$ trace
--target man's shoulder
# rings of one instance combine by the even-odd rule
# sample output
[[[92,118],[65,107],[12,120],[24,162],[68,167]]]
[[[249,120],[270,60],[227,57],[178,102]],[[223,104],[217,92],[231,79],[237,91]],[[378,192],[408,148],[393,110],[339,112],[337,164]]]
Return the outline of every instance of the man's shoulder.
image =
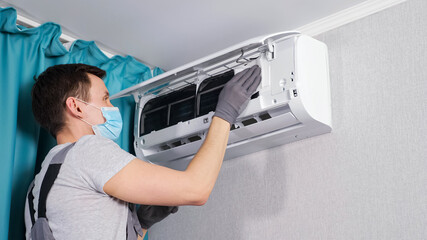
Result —
[[[118,146],[115,142],[107,138],[101,136],[95,135],[86,135],[82,137],[76,142],[76,146],[81,147],[87,147],[91,148],[95,146],[93,145],[104,146],[109,146],[113,145],[114,146]]]
[[[118,144],[111,140],[107,138],[101,136],[93,135],[87,135],[82,137],[77,141],[75,145],[71,151],[72,158],[78,158],[82,160],[82,161],[86,161],[87,158],[91,158],[91,161],[95,161],[98,159],[102,159],[104,163],[106,159],[112,159],[118,157],[122,157],[126,156],[130,154],[121,148]]]

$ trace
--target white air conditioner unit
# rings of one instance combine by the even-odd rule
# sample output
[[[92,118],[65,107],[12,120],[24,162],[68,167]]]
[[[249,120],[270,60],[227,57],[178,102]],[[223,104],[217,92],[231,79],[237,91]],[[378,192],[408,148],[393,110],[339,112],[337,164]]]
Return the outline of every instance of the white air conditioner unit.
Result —
[[[134,143],[135,151],[138,158],[176,169],[183,170],[198,150],[205,138],[213,116],[219,94],[224,84],[238,72],[255,64],[261,67],[262,82],[231,129],[225,159],[229,159],[325,133],[331,132],[331,106],[327,48],[324,43],[296,32],[283,32],[252,39],[162,74],[118,93],[111,98],[133,95],[136,102],[134,133],[135,138]]]

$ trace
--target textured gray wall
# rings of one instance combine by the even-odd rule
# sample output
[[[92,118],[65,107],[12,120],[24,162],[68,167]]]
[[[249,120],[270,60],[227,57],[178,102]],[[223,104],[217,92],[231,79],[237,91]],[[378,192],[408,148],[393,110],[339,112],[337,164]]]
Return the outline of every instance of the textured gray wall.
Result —
[[[224,162],[218,181],[207,204],[201,207],[181,207],[178,213],[155,225],[150,232],[150,240],[165,239],[363,239],[427,239],[427,30],[427,0],[410,0],[404,3],[318,36],[329,48],[332,101],[333,129],[332,133],[277,147]]]

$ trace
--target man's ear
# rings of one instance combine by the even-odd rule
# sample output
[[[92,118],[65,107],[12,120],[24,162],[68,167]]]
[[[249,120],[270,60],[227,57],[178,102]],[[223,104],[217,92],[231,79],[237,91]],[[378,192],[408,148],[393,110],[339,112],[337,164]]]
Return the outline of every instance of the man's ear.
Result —
[[[73,97],[68,97],[66,100],[66,111],[75,117],[79,118],[83,118],[83,113],[80,107],[80,104],[82,104]]]

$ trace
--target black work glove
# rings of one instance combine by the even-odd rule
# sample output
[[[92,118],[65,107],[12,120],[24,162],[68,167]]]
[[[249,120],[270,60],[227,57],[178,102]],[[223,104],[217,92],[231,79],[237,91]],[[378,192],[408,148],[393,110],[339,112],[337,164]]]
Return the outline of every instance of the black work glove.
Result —
[[[226,83],[219,96],[214,116],[220,117],[225,120],[231,124],[233,124],[241,112],[242,105],[250,98],[257,88],[261,81],[261,75],[260,77],[261,70],[258,65],[256,65],[237,74],[230,80]]]
[[[178,207],[176,206],[161,206],[145,205],[141,205],[137,211],[137,216],[142,228],[147,229],[151,227],[154,224],[162,220],[172,213],[176,213],[178,211]]]

